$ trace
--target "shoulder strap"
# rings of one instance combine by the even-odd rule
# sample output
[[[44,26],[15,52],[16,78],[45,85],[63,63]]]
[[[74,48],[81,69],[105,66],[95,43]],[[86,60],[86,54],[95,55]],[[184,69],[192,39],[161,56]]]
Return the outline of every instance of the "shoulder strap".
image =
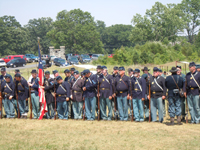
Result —
[[[81,77],[80,75],[79,77],[74,83],[72,87],[73,88],[76,83]]]
[[[7,83],[6,82],[6,86],[10,89],[9,90],[13,91]]]
[[[106,81],[110,84],[109,80],[104,76],[103,76]]]
[[[62,85],[61,83],[60,86],[66,93],[66,90]]]
[[[196,84],[197,84],[198,88],[200,88],[199,84],[197,82],[192,73],[191,74],[191,75]]]
[[[180,92],[180,90],[173,76],[171,74],[171,76],[174,81],[174,82],[179,90]]]
[[[124,82],[122,78],[121,79],[122,81],[126,86],[128,89],[128,85]]]
[[[138,79],[136,77],[136,80],[141,91],[142,91],[142,89]]]
[[[154,77],[154,80],[158,87],[163,91],[163,88],[158,84],[156,79]]]

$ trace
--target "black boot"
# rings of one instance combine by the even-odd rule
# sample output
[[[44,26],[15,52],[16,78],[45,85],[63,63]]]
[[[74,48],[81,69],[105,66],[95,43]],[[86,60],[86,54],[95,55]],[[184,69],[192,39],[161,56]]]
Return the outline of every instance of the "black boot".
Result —
[[[174,124],[174,118],[170,118],[170,123],[167,123],[168,126],[173,126]]]
[[[179,125],[183,125],[181,122],[181,116],[177,116],[177,124]]]

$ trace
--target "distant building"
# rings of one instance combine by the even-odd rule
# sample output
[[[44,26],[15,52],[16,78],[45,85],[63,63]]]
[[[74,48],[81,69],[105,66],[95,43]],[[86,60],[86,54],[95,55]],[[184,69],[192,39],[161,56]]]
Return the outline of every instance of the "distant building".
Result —
[[[54,47],[52,46],[50,47],[49,48],[49,52],[50,56],[54,56],[59,57],[63,59],[65,59],[65,46],[60,46],[60,49],[54,49]]]

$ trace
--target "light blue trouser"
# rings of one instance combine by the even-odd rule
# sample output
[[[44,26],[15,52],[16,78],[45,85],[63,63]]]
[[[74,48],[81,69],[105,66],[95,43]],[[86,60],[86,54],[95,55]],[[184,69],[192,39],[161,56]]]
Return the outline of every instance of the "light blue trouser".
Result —
[[[137,99],[132,99],[133,103],[133,107],[135,119],[135,121],[144,121],[144,115],[143,104],[141,99],[135,98]]]
[[[18,117],[18,111],[17,104],[17,100],[16,99],[12,99],[15,100],[13,102],[15,111],[17,114]],[[18,103],[19,103],[19,102],[18,101]],[[20,111],[20,110],[19,109],[19,111]]]
[[[47,108],[48,110],[47,115],[47,119],[51,119],[54,118],[55,113],[54,109],[55,107],[55,103],[53,102],[54,103],[47,104]]]
[[[6,99],[3,99],[5,113],[6,113],[7,118],[14,118],[15,116],[14,103],[14,99],[8,100],[10,99],[4,98]]]
[[[158,97],[160,98],[151,98],[151,110],[152,122],[158,121],[157,120],[157,107],[158,109],[159,117],[159,121],[162,122],[163,120],[163,105],[162,100],[163,102],[162,97]]]
[[[87,120],[95,120],[95,115],[96,101],[96,97],[87,97],[89,98],[85,98],[85,107]]]
[[[181,116],[181,99],[179,95],[178,94],[176,95],[172,96],[174,97],[169,97],[168,100],[169,104],[169,108],[168,111],[170,115],[170,117],[174,118],[176,114],[176,116]]]
[[[181,112],[183,118],[186,114],[185,111],[185,97],[180,97],[181,101],[181,106],[182,114]]]
[[[33,114],[35,119],[38,119],[40,115],[39,99],[39,96],[36,96],[35,93],[31,93],[31,97],[32,107]]]
[[[117,102],[118,106],[119,116],[121,121],[127,121],[128,119],[128,111],[127,100],[127,96],[124,97],[120,96],[121,97],[117,97]]]
[[[108,99],[110,98],[100,98],[100,103],[101,117],[103,120],[111,120],[112,118],[112,113],[111,100]],[[107,114],[106,111],[107,113],[106,109],[107,111],[106,106],[108,107],[108,117]]]
[[[67,121],[68,117],[68,105],[67,101],[62,101],[64,102],[57,102],[57,111],[59,119],[66,119]]]
[[[149,118],[149,99],[146,99],[144,102],[144,109],[145,117],[148,118]]]
[[[82,100],[81,102],[73,101],[72,107],[73,107],[74,120],[75,119],[82,119],[82,114],[83,104]]]
[[[200,115],[199,100],[199,95],[187,95],[188,105],[191,117],[191,122],[194,123],[199,123],[200,119]]]
[[[166,99],[162,100],[163,106],[163,115],[165,118],[166,113],[165,104],[165,100]]]
[[[18,100],[18,102],[20,114],[21,115],[25,113],[26,104],[26,100]],[[18,113],[18,112],[17,111],[17,113]]]

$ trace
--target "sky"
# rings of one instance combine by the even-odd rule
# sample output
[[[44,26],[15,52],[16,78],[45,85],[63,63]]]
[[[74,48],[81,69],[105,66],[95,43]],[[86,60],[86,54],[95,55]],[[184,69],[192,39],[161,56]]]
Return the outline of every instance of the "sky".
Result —
[[[181,3],[182,0],[97,0],[99,1],[93,0],[0,0],[0,17],[6,15],[15,16],[16,20],[23,26],[27,24],[30,19],[37,19],[43,17],[51,17],[55,21],[58,12],[65,10],[69,11],[71,10],[80,8],[81,10],[89,12],[94,17],[95,21],[98,20],[104,21],[107,27],[113,25],[118,24],[122,24],[131,25],[131,21],[134,15],[139,14],[144,15],[147,9],[151,9],[152,6],[158,1],[164,4],[171,3]]]

